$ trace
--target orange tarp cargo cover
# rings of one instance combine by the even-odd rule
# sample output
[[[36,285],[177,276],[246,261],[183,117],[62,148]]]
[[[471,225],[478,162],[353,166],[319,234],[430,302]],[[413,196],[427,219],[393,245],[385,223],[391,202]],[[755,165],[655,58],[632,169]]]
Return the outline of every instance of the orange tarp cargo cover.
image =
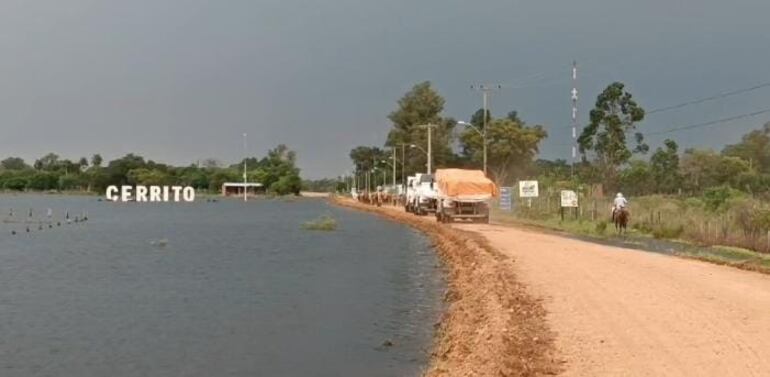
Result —
[[[437,169],[435,173],[435,180],[438,186],[439,195],[445,197],[463,199],[487,199],[497,195],[497,186],[479,170],[455,169]]]

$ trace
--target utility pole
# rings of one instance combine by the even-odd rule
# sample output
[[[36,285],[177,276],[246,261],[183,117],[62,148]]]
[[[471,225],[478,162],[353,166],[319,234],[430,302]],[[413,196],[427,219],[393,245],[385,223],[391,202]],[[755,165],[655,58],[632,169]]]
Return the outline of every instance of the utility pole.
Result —
[[[471,85],[471,90],[477,90],[482,92],[483,112],[483,131],[482,135],[483,149],[483,169],[485,176],[487,173],[487,133],[488,113],[488,97],[490,92],[494,90],[498,90],[502,89],[502,84],[479,84],[477,85]]]
[[[405,165],[405,146],[408,144],[402,143],[401,144],[402,157],[401,162],[401,176],[402,180],[401,183],[403,187],[404,185],[404,189],[406,188]]]
[[[431,125],[427,125],[428,133],[428,139],[427,166],[427,173],[431,175],[432,169],[432,144],[431,137],[432,129]]]
[[[393,190],[397,189],[396,188],[396,167],[397,163],[396,154],[396,148],[394,147],[392,148],[393,156],[393,164],[392,162],[393,174],[392,180]]]
[[[243,200],[244,198],[244,202],[247,202],[247,133],[243,133],[244,158],[243,165],[244,195]]]
[[[577,66],[576,61],[573,61],[572,70],[572,79],[573,87],[571,92],[572,106],[572,137],[573,141],[572,150],[572,156],[571,177],[574,178],[574,174],[576,161],[577,157],[577,108],[578,94],[577,85]]]

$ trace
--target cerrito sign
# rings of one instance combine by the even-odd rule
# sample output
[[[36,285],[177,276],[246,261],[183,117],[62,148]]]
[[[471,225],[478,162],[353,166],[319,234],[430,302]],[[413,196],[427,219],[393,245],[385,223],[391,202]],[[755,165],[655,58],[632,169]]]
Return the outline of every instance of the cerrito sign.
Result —
[[[193,202],[195,198],[195,191],[193,187],[171,186],[144,186],[140,185],[134,186],[122,185],[124,186],[109,186],[106,190],[106,199],[112,201],[131,202],[129,201],[142,202]]]

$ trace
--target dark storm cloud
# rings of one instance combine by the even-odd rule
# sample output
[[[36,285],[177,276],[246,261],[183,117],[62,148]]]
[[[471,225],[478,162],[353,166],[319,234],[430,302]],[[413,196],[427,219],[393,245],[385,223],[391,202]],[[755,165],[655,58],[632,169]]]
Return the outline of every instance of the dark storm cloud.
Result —
[[[575,58],[580,66],[581,113],[583,122],[596,94],[613,79],[625,82],[643,106],[653,108],[769,81],[770,35],[765,25],[770,3],[761,0],[637,1],[352,1],[97,1],[73,0],[0,2],[0,149],[3,155],[19,155],[30,160],[52,150],[70,158],[101,152],[109,159],[133,151],[161,161],[185,164],[208,156],[231,162],[241,157],[241,133],[249,132],[249,153],[258,154],[281,142],[297,150],[305,176],[335,176],[349,168],[347,151],[356,144],[382,144],[389,126],[386,116],[400,96],[416,82],[430,79],[447,99],[446,113],[462,120],[480,106],[480,98],[467,87],[473,82],[502,82],[509,87],[493,96],[492,103],[496,116],[515,109],[529,122],[545,124],[552,135],[541,150],[546,158],[565,157],[569,154],[569,64]],[[770,90],[758,90],[746,95],[650,116],[641,128],[650,132],[767,108]],[[699,144],[718,147],[768,119],[747,119],[721,126],[672,134],[686,146]]]

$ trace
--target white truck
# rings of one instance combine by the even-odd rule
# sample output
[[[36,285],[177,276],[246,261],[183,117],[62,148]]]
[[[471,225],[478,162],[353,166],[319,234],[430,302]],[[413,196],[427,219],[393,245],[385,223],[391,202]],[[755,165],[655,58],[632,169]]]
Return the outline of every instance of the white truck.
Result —
[[[458,219],[470,220],[474,222],[489,223],[489,201],[497,194],[497,189],[494,183],[486,177],[482,171],[478,170],[456,169],[438,169],[436,172],[437,204],[436,217],[439,222],[452,222]]]
[[[418,215],[425,215],[436,211],[437,193],[435,186],[434,178],[432,174],[423,174],[417,173],[413,182],[415,191],[413,200],[411,206],[413,212]]]
[[[407,212],[414,212],[412,205],[414,201],[416,194],[416,190],[415,186],[416,176],[408,176],[406,183],[406,192],[404,204],[405,210]]]

